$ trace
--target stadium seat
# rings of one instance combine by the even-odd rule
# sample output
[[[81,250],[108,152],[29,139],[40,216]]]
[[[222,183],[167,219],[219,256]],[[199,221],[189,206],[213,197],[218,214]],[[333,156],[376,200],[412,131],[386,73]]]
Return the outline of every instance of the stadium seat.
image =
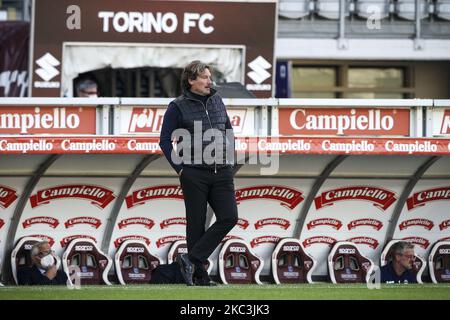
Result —
[[[11,268],[14,280],[17,285],[18,281],[17,274],[19,269],[25,267],[31,267],[32,265],[31,257],[30,252],[34,244],[43,241],[42,239],[35,237],[21,237],[17,242],[12,252],[11,257]],[[55,256],[57,270],[61,264],[61,259],[57,256]]]
[[[354,243],[345,241],[339,241],[334,244],[328,257],[328,265],[330,278],[334,284],[341,283],[368,283],[374,268],[374,264],[371,260],[363,256],[359,251],[357,247]]]
[[[318,0],[316,4],[316,6],[317,14],[322,17],[329,19],[335,20],[339,19],[339,5],[340,1],[338,0]],[[350,5],[351,5],[349,1],[346,1],[345,16],[349,16],[350,12]]]
[[[223,245],[219,254],[219,272],[221,280],[224,284],[262,284],[259,278],[259,276],[264,264],[263,260],[255,255],[249,247],[243,240],[235,239],[228,239]]]
[[[433,283],[450,283],[450,241],[440,241],[435,243],[430,253],[428,258],[430,274]]]
[[[395,3],[395,11],[396,15],[404,19],[411,20],[415,20],[415,0],[400,0]],[[420,19],[423,19],[429,16],[428,5],[426,1],[424,0],[420,0]]]
[[[115,254],[115,268],[118,279],[122,285],[131,284],[141,284],[150,282],[152,275],[152,271],[162,263],[161,259],[158,256],[151,254],[148,247],[144,241],[134,240],[127,240],[122,243]]]
[[[389,12],[390,2],[389,0],[358,0],[355,4],[356,11],[357,15],[363,18],[375,17],[375,14],[379,14],[379,18],[381,19],[385,18],[389,16]]]
[[[313,7],[313,2],[308,0],[279,0],[278,12],[279,16],[292,19],[298,19],[308,15]]]
[[[437,17],[442,18],[440,19],[450,20],[450,0],[437,0],[435,4],[435,13]]]
[[[312,283],[311,275],[313,270],[317,264],[315,260],[305,252],[301,243],[300,240],[292,238],[284,238],[279,241],[272,254],[272,274],[276,284],[291,283],[306,283],[304,282]]]
[[[426,265],[426,262],[424,258],[416,254],[415,253],[415,258],[416,258],[413,264],[413,268],[412,271],[416,278],[417,283],[421,284],[423,283],[422,278],[422,274],[425,269]],[[380,260],[380,267],[381,267],[387,264],[392,258],[392,253],[390,250],[393,244],[399,241],[403,241],[405,240],[401,240],[397,239],[398,240],[392,240],[387,244],[382,252]]]
[[[169,250],[167,258],[168,264],[170,264],[175,261],[176,261],[179,254],[182,254],[187,253],[187,244],[186,240],[179,240],[174,242],[173,242]],[[209,257],[207,262],[204,266],[209,275],[213,267],[213,262]]]
[[[80,278],[80,282],[82,285],[89,284],[104,284],[111,285],[108,279],[108,273],[112,265],[112,259],[100,250],[92,239],[84,238],[78,238],[71,241],[68,245],[63,255],[63,268],[71,282],[74,284],[71,278],[71,273],[68,267],[75,267],[81,269],[76,273]]]

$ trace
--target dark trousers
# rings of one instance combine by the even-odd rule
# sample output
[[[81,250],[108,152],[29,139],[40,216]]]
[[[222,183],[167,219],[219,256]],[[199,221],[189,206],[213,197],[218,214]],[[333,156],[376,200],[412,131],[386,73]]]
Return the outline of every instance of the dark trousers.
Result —
[[[187,222],[186,231],[188,254],[190,260],[198,265],[198,263],[206,263],[208,258],[231,229],[236,225],[238,217],[233,178],[233,172],[231,167],[226,167],[219,169],[216,174],[213,170],[207,170],[184,166],[180,179],[182,190],[183,190]],[[216,217],[215,223],[206,230],[205,229],[207,206],[208,202],[214,212]]]

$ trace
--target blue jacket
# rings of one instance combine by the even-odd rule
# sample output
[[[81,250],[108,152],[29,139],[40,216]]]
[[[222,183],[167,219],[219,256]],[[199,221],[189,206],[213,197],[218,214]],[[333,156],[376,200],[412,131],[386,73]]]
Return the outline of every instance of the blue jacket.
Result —
[[[382,267],[381,268],[381,283],[387,283],[385,282],[394,283],[417,283],[415,275],[410,271],[412,270],[406,270],[401,274],[403,275],[398,276],[394,270],[392,261]]]
[[[51,280],[46,276],[41,273],[42,272],[34,265],[31,267],[20,267],[17,272],[18,284],[21,285],[62,285],[67,283],[67,275],[63,271],[59,270],[57,271],[57,275]]]

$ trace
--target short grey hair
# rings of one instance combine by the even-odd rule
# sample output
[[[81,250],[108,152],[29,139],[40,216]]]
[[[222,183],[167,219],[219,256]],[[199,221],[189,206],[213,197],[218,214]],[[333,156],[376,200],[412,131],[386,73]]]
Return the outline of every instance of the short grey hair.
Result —
[[[32,246],[30,253],[31,258],[33,258],[38,255],[41,247],[46,244],[49,244],[49,242],[44,240],[45,241],[38,242]]]
[[[409,242],[405,241],[399,241],[392,245],[391,249],[392,255],[402,255],[406,249],[414,249],[414,245]]]
[[[189,84],[189,80],[195,80],[199,74],[203,73],[205,69],[209,69],[209,70],[212,74],[212,68],[208,65],[198,60],[193,60],[195,61],[190,62],[184,69],[181,76],[181,87],[182,91],[190,89],[191,85]]]
[[[88,79],[86,79],[77,83],[76,88],[76,92],[78,96],[81,90],[82,91],[83,91],[89,88],[96,87],[97,87],[97,83],[92,80]]]

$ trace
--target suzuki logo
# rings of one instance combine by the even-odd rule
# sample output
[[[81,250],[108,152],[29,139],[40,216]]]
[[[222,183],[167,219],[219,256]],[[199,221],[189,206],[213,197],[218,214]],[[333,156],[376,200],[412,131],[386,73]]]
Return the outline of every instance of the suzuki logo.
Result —
[[[54,56],[49,53],[47,53],[37,60],[36,59],[36,63],[40,68],[36,70],[36,74],[38,74],[44,81],[48,81],[55,77],[55,76],[59,74],[59,72],[55,67],[60,65],[60,63]]]
[[[248,74],[247,74],[255,83],[260,84],[270,77],[272,75],[266,70],[270,68],[271,68],[271,64],[261,56],[258,56],[258,57],[248,64],[248,65],[253,71],[248,72]]]

